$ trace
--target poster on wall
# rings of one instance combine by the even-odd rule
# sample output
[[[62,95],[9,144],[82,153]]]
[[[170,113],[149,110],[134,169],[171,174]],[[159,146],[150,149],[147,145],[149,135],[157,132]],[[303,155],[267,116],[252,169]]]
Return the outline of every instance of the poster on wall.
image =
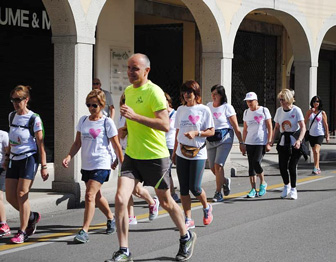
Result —
[[[126,87],[130,85],[127,74],[127,61],[128,59],[131,55],[132,54],[129,48],[111,48],[110,51],[110,70],[111,74],[110,75],[111,89],[110,89],[113,95],[121,95],[125,89]]]

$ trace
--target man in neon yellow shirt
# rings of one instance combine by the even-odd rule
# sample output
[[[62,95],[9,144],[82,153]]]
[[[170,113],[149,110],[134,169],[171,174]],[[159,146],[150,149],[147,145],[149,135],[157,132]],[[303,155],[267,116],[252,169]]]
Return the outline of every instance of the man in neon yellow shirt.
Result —
[[[112,259],[105,261],[133,261],[128,246],[128,232],[129,224],[127,210],[127,204],[137,183],[144,182],[146,185],[153,186],[162,206],[170,215],[173,221],[179,230],[180,234],[180,247],[175,260],[182,261],[188,260],[192,255],[195,242],[197,237],[195,233],[186,230],[182,211],[170,195],[169,184],[169,176],[168,172],[170,163],[169,156],[169,152],[166,145],[165,134],[169,129],[169,120],[164,93],[161,88],[151,82],[148,78],[148,74],[150,70],[150,62],[147,56],[143,54],[133,54],[128,61],[128,77],[131,85],[126,88],[125,92],[126,104],[120,107],[120,114],[126,118],[128,134],[128,140],[125,157],[118,180],[118,187],[115,199],[115,211],[118,237],[120,249],[113,254]]]

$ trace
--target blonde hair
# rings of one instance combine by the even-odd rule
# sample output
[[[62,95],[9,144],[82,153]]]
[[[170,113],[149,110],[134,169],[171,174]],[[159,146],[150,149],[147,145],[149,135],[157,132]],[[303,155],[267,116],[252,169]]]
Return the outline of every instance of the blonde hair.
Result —
[[[33,89],[29,86],[19,85],[15,87],[10,93],[10,98],[12,98],[12,95],[15,93],[22,98],[22,97],[26,98],[30,98],[30,90]]]
[[[86,98],[86,102],[87,104],[89,100],[93,98],[97,98],[98,102],[102,108],[102,109],[105,108],[106,102],[106,100],[104,92],[101,90],[96,89],[92,90],[87,96]]]
[[[283,99],[289,104],[293,104],[295,102],[294,95],[294,91],[287,89],[282,89],[277,96],[278,99],[282,98]]]

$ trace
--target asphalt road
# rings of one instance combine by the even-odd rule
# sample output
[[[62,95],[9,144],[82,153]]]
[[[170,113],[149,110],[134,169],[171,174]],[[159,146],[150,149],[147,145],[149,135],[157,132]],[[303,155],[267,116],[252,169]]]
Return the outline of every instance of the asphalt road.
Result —
[[[232,193],[223,203],[216,203],[213,208],[214,220],[210,226],[203,226],[202,221],[203,213],[199,204],[196,200],[192,212],[196,225],[195,231],[198,237],[195,247],[194,255],[189,261],[251,261],[255,262],[272,261],[336,261],[336,211],[335,207],[336,199],[336,168],[332,162],[324,166],[324,171],[321,176],[310,176],[310,169],[300,169],[298,180],[298,200],[280,199],[280,195],[283,185],[278,170],[271,167],[265,171],[268,188],[267,194],[261,198],[249,199],[245,197],[250,188],[248,176],[239,176],[232,178]],[[32,261],[36,262],[49,261],[103,261],[111,256],[119,247],[116,234],[108,236],[104,234],[106,221],[103,215],[97,209],[90,236],[90,241],[86,244],[73,244],[73,236],[81,226],[83,219],[83,208],[50,214],[43,214],[36,233],[26,243],[19,245],[9,244],[9,237],[0,239],[0,261]],[[151,223],[147,219],[147,206],[140,200],[136,200],[136,213],[140,223],[130,227],[130,248],[133,255],[134,261],[173,261],[178,250],[178,232],[168,215],[161,209],[159,217]],[[214,182],[208,182],[203,184],[210,200],[214,193]],[[17,231],[18,221],[14,220],[9,221],[13,233]],[[112,202],[111,209],[115,210]]]

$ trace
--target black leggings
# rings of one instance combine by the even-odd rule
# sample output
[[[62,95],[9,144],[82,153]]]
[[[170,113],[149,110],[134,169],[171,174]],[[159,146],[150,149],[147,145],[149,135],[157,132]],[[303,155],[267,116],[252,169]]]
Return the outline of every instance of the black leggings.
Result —
[[[249,176],[254,176],[257,174],[262,174],[263,172],[263,170],[261,166],[261,162],[265,153],[265,146],[263,145],[246,145],[247,155],[248,155],[249,171]]]
[[[282,178],[285,185],[289,184],[289,177],[290,175],[290,179],[291,187],[294,188],[296,187],[297,173],[297,168],[298,162],[301,156],[301,153],[299,149],[295,149],[293,146],[289,151],[288,147],[282,146],[278,146],[279,162],[279,167]]]

